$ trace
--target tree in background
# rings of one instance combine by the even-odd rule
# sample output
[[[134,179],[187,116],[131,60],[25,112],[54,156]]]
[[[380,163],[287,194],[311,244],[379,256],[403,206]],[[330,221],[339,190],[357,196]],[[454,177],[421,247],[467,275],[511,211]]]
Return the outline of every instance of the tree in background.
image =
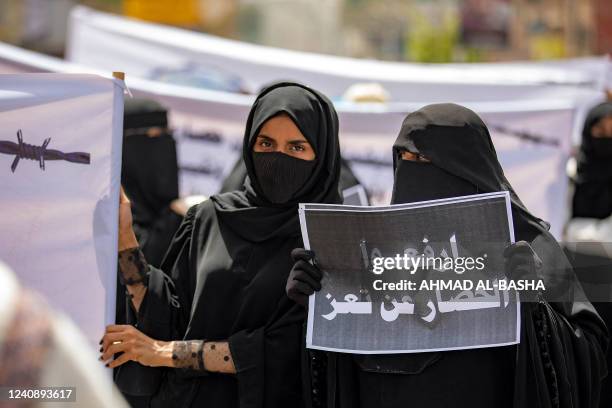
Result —
[[[456,12],[449,8],[444,8],[436,10],[432,13],[428,13],[419,8],[415,8],[410,17],[410,28],[407,33],[407,42],[406,55],[407,59],[417,62],[437,63],[450,62],[454,60],[454,51],[459,39],[459,19]]]

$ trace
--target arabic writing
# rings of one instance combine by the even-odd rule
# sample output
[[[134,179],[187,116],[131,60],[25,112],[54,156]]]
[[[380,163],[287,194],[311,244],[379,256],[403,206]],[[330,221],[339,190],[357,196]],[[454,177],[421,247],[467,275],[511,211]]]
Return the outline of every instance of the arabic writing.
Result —
[[[443,300],[440,288],[432,292],[436,295],[432,296],[431,291],[418,293],[412,296],[408,294],[404,295],[399,302],[395,297],[386,296],[387,302],[383,301],[380,304],[380,314],[383,320],[390,322],[395,321],[401,314],[410,315],[415,314],[426,322],[432,322],[438,313],[442,314],[461,311],[507,307],[509,303],[509,290],[499,290],[499,283],[497,279],[492,282],[492,293],[484,289],[468,290],[463,290],[455,296],[451,296],[448,300]],[[354,294],[346,294],[343,301],[338,301],[328,293],[325,298],[331,299],[330,304],[333,310],[329,313],[320,315],[328,320],[334,320],[337,315],[348,314],[372,314],[374,309],[372,301],[362,301]],[[384,304],[389,302],[393,307],[389,310]]]

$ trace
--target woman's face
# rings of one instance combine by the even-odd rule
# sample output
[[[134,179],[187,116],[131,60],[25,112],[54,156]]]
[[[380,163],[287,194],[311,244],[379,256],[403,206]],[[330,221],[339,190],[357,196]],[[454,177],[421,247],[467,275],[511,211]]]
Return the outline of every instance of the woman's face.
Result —
[[[253,147],[253,151],[258,152],[280,152],[296,158],[309,161],[314,160],[316,156],[313,148],[302,133],[289,116],[285,114],[281,114],[267,120],[261,128]]]

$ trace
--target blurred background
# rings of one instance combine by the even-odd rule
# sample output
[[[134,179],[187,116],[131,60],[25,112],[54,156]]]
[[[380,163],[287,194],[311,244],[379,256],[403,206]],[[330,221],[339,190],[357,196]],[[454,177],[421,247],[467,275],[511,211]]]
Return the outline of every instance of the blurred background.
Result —
[[[430,62],[478,62],[567,58],[608,53],[612,48],[612,8],[609,0],[103,0],[0,0],[0,41],[57,56],[64,55],[68,16],[72,7],[81,4],[97,9],[153,22],[172,25],[248,42],[296,50],[353,57],[397,61]]]

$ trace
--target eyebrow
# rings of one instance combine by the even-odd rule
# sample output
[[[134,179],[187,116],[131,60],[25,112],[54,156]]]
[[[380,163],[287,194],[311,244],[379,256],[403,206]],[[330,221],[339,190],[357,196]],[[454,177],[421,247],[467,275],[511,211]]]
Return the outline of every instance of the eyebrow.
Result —
[[[297,139],[286,142],[289,144],[309,144],[311,143],[307,140],[300,139]],[[256,137],[274,141],[276,140],[264,134],[260,134]]]

